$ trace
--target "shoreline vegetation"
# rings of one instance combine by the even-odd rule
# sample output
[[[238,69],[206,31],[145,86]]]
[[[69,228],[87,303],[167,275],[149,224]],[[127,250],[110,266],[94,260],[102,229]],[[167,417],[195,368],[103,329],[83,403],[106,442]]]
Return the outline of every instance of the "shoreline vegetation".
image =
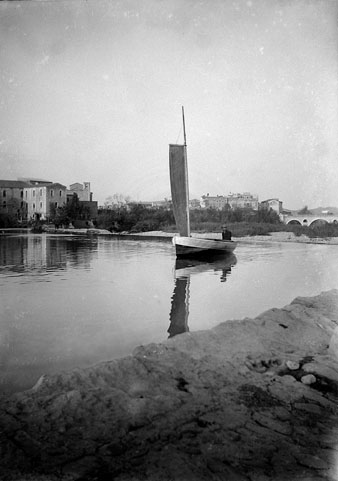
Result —
[[[310,226],[295,224],[286,225],[282,223],[277,213],[271,209],[260,209],[256,211],[249,209],[220,210],[210,208],[206,209],[190,209],[190,223],[191,231],[197,233],[221,233],[222,225],[226,224],[233,237],[238,238],[249,236],[264,236],[279,232],[286,232],[293,233],[296,237],[306,236],[310,238],[321,238],[338,237],[338,224],[331,224],[318,220]],[[112,210],[102,210],[99,214],[95,227],[106,229],[115,233],[134,233],[159,231],[166,232],[176,232],[175,222],[172,210],[163,208],[157,209],[135,205],[129,210],[124,208]]]
[[[159,232],[174,233],[176,229],[172,208],[151,208],[136,204],[130,207],[122,206],[112,209],[99,209],[97,218],[92,222],[88,214],[75,199],[65,206],[56,209],[47,221],[40,221],[32,223],[28,226],[35,233],[47,232],[64,233],[80,234],[86,232],[93,234],[111,233],[119,235]],[[338,224],[333,223],[329,224],[323,220],[317,220],[310,226],[295,224],[286,225],[281,222],[277,213],[271,209],[260,209],[256,211],[249,209],[226,209],[220,210],[210,208],[206,209],[190,209],[190,224],[192,232],[201,234],[206,233],[220,234],[224,223],[232,233],[233,238],[239,239],[250,237],[265,236],[274,237],[278,234],[282,240],[291,238],[277,233],[289,233],[291,237],[318,239],[317,243],[322,243],[320,239],[338,238]],[[0,219],[0,232],[5,232],[6,228],[21,228],[16,219]],[[68,230],[68,226],[84,227],[86,228]]]
[[[184,333],[162,342],[139,347],[128,357],[50,376],[42,376],[32,390],[0,397],[0,468],[3,481],[156,481],[261,481],[312,480],[333,481],[337,479],[338,465],[336,446],[338,433],[338,289],[308,298],[298,297],[282,309],[271,309],[252,319],[226,320],[211,330]]]
[[[35,232],[36,233],[47,233],[61,235],[104,235],[131,238],[168,239],[168,242],[174,235],[178,234],[174,231],[157,231],[131,232],[126,231],[118,232],[112,232],[106,229],[86,228],[77,229],[73,228],[59,228],[57,229],[53,226],[46,225],[36,231],[29,228],[25,229],[19,228],[6,228],[0,230],[0,236],[8,234]],[[238,242],[283,242],[304,243],[315,244],[338,245],[338,236],[322,236],[310,237],[306,234],[302,233],[296,233],[292,231],[279,231],[275,232],[270,232],[263,235],[254,235],[232,236]],[[198,235],[199,237],[216,238],[221,238],[221,232],[214,232],[196,231],[191,233],[192,236]]]
[[[336,236],[309,236],[308,230],[304,229],[296,232],[290,230],[269,232],[263,235],[256,234],[237,236],[233,235],[233,239],[240,242],[287,242],[315,244],[338,245],[338,231]],[[79,229],[71,228],[59,228],[57,229],[53,226],[46,226],[38,230],[38,233],[49,233],[61,235],[63,234],[70,235],[104,235],[131,238],[139,238],[166,239],[171,240],[172,237],[178,233],[174,230],[162,231],[161,230],[137,232],[130,231],[112,232],[106,229],[86,228]],[[221,238],[221,232],[216,232],[195,231],[190,234],[194,236],[210,238]],[[0,233],[13,233],[23,231],[23,229],[2,229]],[[30,228],[24,231],[30,231]]]

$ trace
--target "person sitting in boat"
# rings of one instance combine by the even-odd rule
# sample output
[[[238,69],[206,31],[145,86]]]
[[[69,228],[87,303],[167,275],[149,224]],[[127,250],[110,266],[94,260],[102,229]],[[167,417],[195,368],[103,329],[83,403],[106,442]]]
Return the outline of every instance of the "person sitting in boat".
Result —
[[[230,230],[228,230],[226,225],[223,225],[222,228],[222,240],[231,240],[232,234]]]

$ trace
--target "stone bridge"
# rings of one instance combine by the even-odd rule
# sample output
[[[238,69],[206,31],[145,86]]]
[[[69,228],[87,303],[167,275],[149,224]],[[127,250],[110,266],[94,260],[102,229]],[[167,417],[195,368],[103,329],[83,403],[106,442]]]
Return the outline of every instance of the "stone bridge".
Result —
[[[286,224],[290,224],[290,223],[308,226],[314,225],[312,224],[316,223],[338,223],[338,215],[322,214],[312,215],[314,214],[303,214],[291,215],[281,214],[280,217],[282,221]]]

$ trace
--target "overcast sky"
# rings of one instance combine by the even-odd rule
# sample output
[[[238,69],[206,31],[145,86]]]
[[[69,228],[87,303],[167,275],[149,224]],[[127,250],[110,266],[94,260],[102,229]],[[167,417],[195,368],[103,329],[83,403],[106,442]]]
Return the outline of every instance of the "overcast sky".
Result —
[[[67,184],[89,181],[95,198],[101,205],[109,195],[119,193],[137,200],[153,200],[169,197],[168,143],[183,143],[181,105],[185,107],[191,197],[248,191],[259,196],[259,201],[278,196],[286,208],[338,206],[338,102],[337,33],[338,3],[334,0],[73,0],[0,2],[0,63],[1,75],[0,108],[0,179],[13,179],[32,176]]]

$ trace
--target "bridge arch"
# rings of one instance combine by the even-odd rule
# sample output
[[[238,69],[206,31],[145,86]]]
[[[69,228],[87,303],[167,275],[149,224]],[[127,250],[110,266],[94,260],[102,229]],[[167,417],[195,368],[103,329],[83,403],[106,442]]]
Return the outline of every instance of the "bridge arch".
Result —
[[[316,225],[334,224],[338,224],[338,215],[286,215],[282,217],[283,222],[287,225],[291,224],[295,225],[306,226],[310,227],[310,226],[314,227]]]
[[[287,225],[302,225],[300,221],[297,219],[291,219],[287,221],[286,224]]]
[[[325,219],[321,218],[317,218],[312,220],[311,221],[308,225],[313,227],[317,225],[322,225],[329,224],[329,222]]]

